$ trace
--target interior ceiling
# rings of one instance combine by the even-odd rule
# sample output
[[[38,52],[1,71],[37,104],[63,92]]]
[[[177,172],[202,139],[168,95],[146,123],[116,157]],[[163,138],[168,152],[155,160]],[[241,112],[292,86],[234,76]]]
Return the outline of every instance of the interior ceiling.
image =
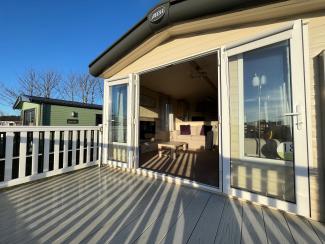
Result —
[[[141,75],[140,79],[141,85],[149,89],[172,97],[176,99],[183,99],[187,100],[209,98],[213,98],[217,99],[218,92],[217,91],[218,84],[217,61],[217,55],[213,54],[183,63],[169,66],[166,68]]]

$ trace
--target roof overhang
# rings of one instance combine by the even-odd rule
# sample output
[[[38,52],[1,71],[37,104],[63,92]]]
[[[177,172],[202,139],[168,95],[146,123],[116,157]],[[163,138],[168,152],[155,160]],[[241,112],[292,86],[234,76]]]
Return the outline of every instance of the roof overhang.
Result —
[[[23,95],[20,95],[17,99],[13,106],[13,109],[21,109],[24,102],[39,104],[45,104],[62,106],[80,108],[91,109],[102,110],[102,105],[92,104],[70,101],[65,100],[48,98],[42,97]]]
[[[22,104],[25,102],[29,102],[29,101],[28,97],[27,97],[23,95],[19,96],[18,96],[13,106],[13,109],[20,109],[22,108]]]
[[[146,17],[144,18],[132,28],[116,42],[96,58],[89,66],[89,70],[92,75],[97,77],[101,75],[108,67],[112,66],[142,43],[162,30],[179,23],[217,14],[227,13],[281,1],[281,2],[286,0],[214,0],[167,0],[160,3],[148,13]]]

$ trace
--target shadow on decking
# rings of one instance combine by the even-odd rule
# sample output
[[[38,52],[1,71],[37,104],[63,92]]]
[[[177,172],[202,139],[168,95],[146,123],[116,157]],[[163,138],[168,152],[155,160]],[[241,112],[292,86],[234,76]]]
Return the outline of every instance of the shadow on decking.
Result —
[[[320,232],[315,232],[310,222],[301,218],[236,200],[231,200],[222,196],[133,175],[115,169],[94,167],[72,173],[13,188],[0,192],[0,243],[53,242],[91,242],[130,243],[134,242],[145,243],[200,243],[225,243],[256,242],[267,243],[267,241],[290,242],[301,240],[295,238],[302,238],[307,243],[319,242]],[[325,232],[322,225],[313,225]]]

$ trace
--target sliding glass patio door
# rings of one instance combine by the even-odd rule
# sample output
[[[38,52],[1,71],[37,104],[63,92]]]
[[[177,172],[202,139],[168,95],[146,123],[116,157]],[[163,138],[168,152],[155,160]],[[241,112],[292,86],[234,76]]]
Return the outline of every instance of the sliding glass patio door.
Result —
[[[224,61],[225,83],[222,89],[228,93],[228,99],[223,104],[223,129],[226,133],[228,138],[223,144],[224,170],[224,190],[229,194],[307,216],[309,215],[309,202],[308,157],[306,129],[304,72],[302,33],[302,26],[300,21],[296,21],[291,27],[271,34],[228,47],[224,49]]]
[[[106,113],[106,132],[106,146],[105,148],[107,161],[112,164],[122,167],[130,167],[134,158],[134,146],[133,139],[134,130],[133,126],[134,116],[134,103],[135,81],[133,74],[128,77],[120,80],[107,81],[105,89],[105,104],[107,104]]]

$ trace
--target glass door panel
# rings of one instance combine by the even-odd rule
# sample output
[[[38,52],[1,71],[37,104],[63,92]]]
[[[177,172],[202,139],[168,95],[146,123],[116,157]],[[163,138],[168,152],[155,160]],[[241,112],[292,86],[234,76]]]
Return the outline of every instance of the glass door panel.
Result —
[[[290,41],[285,41],[238,54],[228,58],[230,103],[230,137],[231,187],[240,189],[290,202],[295,202],[294,143],[293,118],[290,114],[293,114],[291,83],[290,48]]]
[[[124,83],[126,84],[121,84],[109,86],[109,100],[108,123],[108,160],[118,162],[127,163],[129,159],[129,150],[128,141],[129,143],[128,134],[128,113],[131,111],[128,111],[128,91],[129,83]]]

